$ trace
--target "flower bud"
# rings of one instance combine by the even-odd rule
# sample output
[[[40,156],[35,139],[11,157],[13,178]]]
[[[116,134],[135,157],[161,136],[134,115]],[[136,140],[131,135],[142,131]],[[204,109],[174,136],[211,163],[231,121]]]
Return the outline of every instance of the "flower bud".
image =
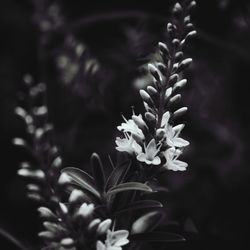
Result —
[[[176,102],[180,101],[181,97],[181,96],[182,95],[178,94],[176,95],[171,98],[170,99],[170,103],[172,103],[172,104]]]
[[[22,138],[14,138],[12,141],[14,145],[18,146],[22,146],[22,147],[27,145],[26,141]]]
[[[49,231],[42,231],[44,232],[40,232],[38,235],[38,236],[47,240],[53,240],[57,237],[56,236],[53,232]]]
[[[62,165],[62,158],[59,156],[57,156],[53,161],[51,165],[53,166],[51,167],[60,168]]]
[[[169,50],[166,44],[161,42],[159,42],[158,45],[161,53],[165,56],[169,56]]]
[[[148,128],[145,122],[141,116],[132,115],[132,118],[136,125],[141,129],[145,129],[146,128],[147,129]]]
[[[173,90],[176,90],[177,88],[181,88],[185,86],[187,82],[187,80],[185,79],[183,79],[174,84]]]
[[[165,129],[157,129],[156,132],[157,139],[162,140],[160,139],[164,138],[165,134]]]
[[[38,212],[39,212],[41,217],[48,220],[48,219],[53,220],[58,220],[58,218],[56,216],[49,208],[45,207],[40,207],[38,208]]]
[[[186,58],[188,59],[184,59],[179,65],[177,72],[178,73],[184,70],[192,63],[192,59],[190,58]]]
[[[151,114],[153,113],[147,112],[145,114],[145,118],[149,121],[155,121],[156,119],[155,115]]]
[[[45,176],[44,172],[41,170],[34,170],[23,168],[21,169],[19,169],[17,173],[18,173],[18,175],[25,177],[33,178],[39,180],[44,180]]]
[[[61,172],[60,178],[59,176],[58,183],[59,185],[63,185],[71,183],[71,179],[69,175],[68,174],[63,172],[62,174]]]
[[[94,206],[93,204],[89,204],[83,203],[79,209],[77,213],[77,217],[78,216],[85,218],[89,217],[93,212],[94,210]]]
[[[69,197],[69,201],[70,203],[74,202],[73,203],[83,199],[84,198],[84,194],[81,190],[75,189],[74,189],[71,193]]]
[[[148,93],[153,96],[158,94],[157,90],[153,87],[152,86],[148,86],[147,89]]]
[[[110,227],[112,223],[112,220],[111,219],[107,219],[103,221],[99,224],[99,225],[97,229],[97,234],[100,235],[107,233],[107,232]]]
[[[187,107],[183,107],[177,110],[173,113],[174,117],[175,118],[180,116],[184,114],[184,112],[185,114],[188,108]]]
[[[162,82],[162,78],[159,71],[158,70],[154,65],[149,63],[148,66],[148,68],[150,72],[157,81]]]
[[[178,74],[174,74],[170,76],[169,81],[169,85],[171,86],[178,81],[178,76],[179,78]]]
[[[92,221],[91,222],[88,226],[88,231],[89,231],[93,232],[97,230],[99,223],[100,225],[101,220],[98,218],[97,218]]]
[[[60,243],[64,248],[70,248],[74,246],[74,240],[72,238],[68,237],[69,238],[63,238]]]
[[[153,102],[149,94],[144,90],[140,90],[140,93],[141,97],[143,100],[144,101],[149,104],[152,104]]]

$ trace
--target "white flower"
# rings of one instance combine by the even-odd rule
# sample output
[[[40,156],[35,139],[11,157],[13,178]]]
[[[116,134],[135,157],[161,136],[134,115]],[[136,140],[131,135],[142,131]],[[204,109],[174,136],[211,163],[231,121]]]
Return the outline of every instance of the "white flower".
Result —
[[[169,125],[170,114],[168,111],[164,113],[162,117],[161,123],[161,127],[164,127]]]
[[[173,127],[169,124],[170,114],[169,112],[165,112],[163,115],[161,123],[161,127],[164,127],[165,131],[166,141],[169,147],[184,147],[189,145],[189,142],[179,137],[180,132],[181,132],[184,127],[184,124],[180,124]]]
[[[161,161],[159,156],[157,156],[157,155],[159,151],[159,146],[158,149],[155,140],[156,139],[152,139],[148,144],[146,148],[144,145],[145,151],[145,153],[141,153],[137,156],[137,160],[142,161],[140,162],[145,162],[147,164],[159,165]]]
[[[132,119],[126,120],[124,117],[125,122],[121,124],[121,125],[117,127],[119,131],[127,132],[128,133],[132,133],[130,134],[135,135],[137,136],[142,140],[146,139],[145,138],[145,137],[142,131]]]
[[[141,153],[142,151],[142,147],[134,140],[132,136],[127,134],[128,133],[124,133],[125,137],[126,138],[123,138],[117,137],[115,142],[117,146],[116,149],[121,152],[129,152],[127,153],[131,154],[135,153],[137,155]]]
[[[122,230],[114,231],[108,230],[107,235],[107,237],[105,241],[105,245],[103,242],[99,241],[97,242],[96,249],[99,250],[122,250],[122,247],[120,247],[129,243],[129,241],[127,238],[129,234],[127,230]]]
[[[94,206],[93,204],[89,204],[83,203],[80,207],[77,213],[77,215],[82,217],[84,218],[88,217],[92,214],[94,210]]]
[[[173,148],[170,148],[163,153],[166,159],[166,163],[164,165],[167,169],[175,171],[185,171],[188,165],[188,164],[182,161],[176,159],[181,155],[182,151],[178,149],[176,149],[172,147]]]
[[[166,126],[166,141],[168,145],[168,146],[173,147],[185,147],[189,145],[189,142],[185,140],[184,139],[179,137],[179,135],[181,131],[184,127],[184,124],[181,124],[174,127],[173,127],[170,125]]]

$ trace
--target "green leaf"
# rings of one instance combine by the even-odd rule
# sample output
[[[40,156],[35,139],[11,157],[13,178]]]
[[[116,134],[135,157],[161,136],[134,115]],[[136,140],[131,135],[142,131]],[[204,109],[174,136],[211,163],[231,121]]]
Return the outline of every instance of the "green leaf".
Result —
[[[107,191],[111,188],[117,185],[123,181],[129,170],[131,166],[131,161],[127,161],[122,164],[117,166],[112,172],[109,177],[106,184],[105,189]]]
[[[138,234],[146,232],[151,231],[158,226],[163,219],[165,217],[163,213],[159,211],[155,211],[147,213],[139,218],[132,224],[131,233],[132,234]]]
[[[92,171],[96,186],[99,191],[102,192],[104,191],[105,183],[106,183],[106,179],[105,177],[103,165],[100,158],[98,154],[94,153],[93,153],[91,157],[91,161]]]
[[[182,236],[178,234],[165,232],[149,232],[151,233],[146,233],[134,234],[130,236],[130,240],[133,241],[138,241],[163,242],[181,242],[185,241],[185,238]]]
[[[61,172],[67,173],[72,180],[72,183],[77,185],[86,190],[87,190],[97,197],[100,198],[100,194],[95,187],[94,179],[85,172],[84,171],[77,168],[72,167],[63,168]]]
[[[150,187],[145,184],[137,182],[126,182],[128,183],[123,183],[116,186],[108,190],[107,195],[113,195],[117,193],[126,191],[135,190],[148,192],[152,192],[153,191]]]
[[[159,208],[163,206],[162,205],[160,202],[152,200],[140,200],[142,201],[137,201],[129,204],[128,206],[124,207],[116,213],[119,214],[129,212],[132,210],[145,209],[155,208]]]

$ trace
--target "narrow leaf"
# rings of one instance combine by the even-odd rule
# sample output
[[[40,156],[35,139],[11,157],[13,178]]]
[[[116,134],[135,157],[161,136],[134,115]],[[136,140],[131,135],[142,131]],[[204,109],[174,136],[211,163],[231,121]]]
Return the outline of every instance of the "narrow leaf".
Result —
[[[133,241],[148,241],[153,242],[181,242],[185,241],[185,238],[182,236],[178,234],[165,232],[152,232],[148,233],[134,234],[130,236],[130,240]]]
[[[132,190],[136,190],[140,191],[151,192],[153,191],[150,187],[145,184],[137,182],[126,182],[128,183],[123,183],[116,186],[108,190],[107,194],[110,195],[112,195],[121,192]]]
[[[131,210],[146,209],[154,208],[158,208],[162,207],[162,204],[160,202],[152,200],[140,200],[142,201],[137,201],[129,204],[128,206],[124,207],[116,213],[119,214],[127,212],[130,212]]]
[[[158,211],[153,211],[155,212],[151,212],[147,213],[139,218],[133,223],[131,231],[131,234],[138,234],[143,233],[148,231],[152,231],[154,228],[158,226],[164,217],[164,215],[163,213]]]
[[[96,186],[99,191],[102,192],[104,191],[104,189],[106,181],[104,171],[103,165],[100,158],[98,154],[94,153],[93,153],[91,157],[91,161],[92,171]]]
[[[123,181],[130,168],[131,164],[131,161],[127,161],[122,164],[117,166],[111,173],[107,181],[105,188],[106,191],[115,186]]]
[[[84,189],[88,190],[90,192],[99,198],[100,197],[100,193],[96,190],[94,181],[92,177],[82,170],[76,168],[70,167],[66,168],[65,168],[61,171],[64,173],[66,173],[71,177],[73,184],[76,184]]]

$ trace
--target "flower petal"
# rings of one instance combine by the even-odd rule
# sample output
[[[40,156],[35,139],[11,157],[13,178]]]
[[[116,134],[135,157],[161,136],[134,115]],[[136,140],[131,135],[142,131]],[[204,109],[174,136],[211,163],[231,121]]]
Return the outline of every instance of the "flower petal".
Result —
[[[137,160],[139,160],[141,162],[145,162],[146,161],[146,157],[145,153],[141,153],[137,156]]]

